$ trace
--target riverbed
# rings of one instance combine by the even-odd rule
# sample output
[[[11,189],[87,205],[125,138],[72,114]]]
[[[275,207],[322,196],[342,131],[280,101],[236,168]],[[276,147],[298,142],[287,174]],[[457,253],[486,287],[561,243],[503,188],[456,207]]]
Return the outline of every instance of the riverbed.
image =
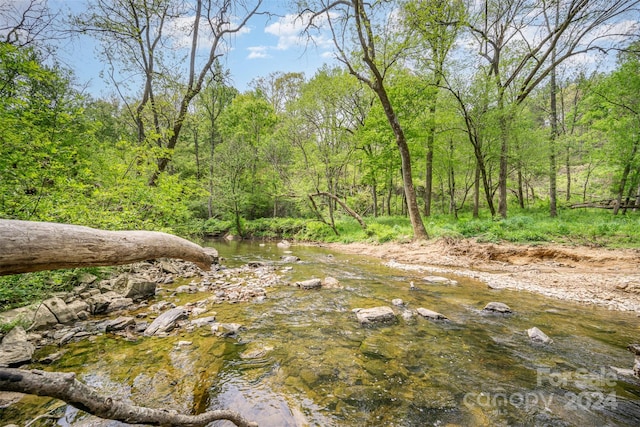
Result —
[[[617,368],[630,369],[634,357],[625,347],[639,338],[637,313],[559,300],[534,293],[491,287],[484,281],[448,270],[438,276],[448,280],[434,280],[429,269],[407,268],[379,258],[310,246],[279,247],[274,243],[211,242],[222,258],[221,264],[231,269],[251,262],[275,268],[281,283],[266,287],[267,297],[244,303],[211,305],[202,316],[214,314],[219,322],[243,325],[236,335],[220,336],[205,328],[176,331],[169,336],[128,340],[121,336],[107,334],[67,345],[65,356],[50,366],[32,366],[42,369],[77,372],[80,379],[113,396],[130,400],[136,404],[196,413],[212,409],[233,409],[262,426],[491,426],[536,425],[565,426],[640,425],[640,383]],[[51,410],[58,425],[123,425],[99,421],[55,400],[29,397],[2,411],[1,421],[21,424]],[[391,306],[397,319],[387,324],[364,326],[357,321],[353,309]],[[298,280],[337,278],[339,287],[306,290],[293,286]],[[203,294],[167,294],[161,296],[179,305],[208,298]],[[502,302],[511,308],[512,314],[491,314],[482,310],[488,302]],[[531,341],[526,330],[536,326],[554,341],[546,344]],[[418,307],[440,312],[449,320],[433,321],[414,313]],[[299,256],[298,262],[284,262],[281,256]],[[175,288],[195,279],[176,280]]]

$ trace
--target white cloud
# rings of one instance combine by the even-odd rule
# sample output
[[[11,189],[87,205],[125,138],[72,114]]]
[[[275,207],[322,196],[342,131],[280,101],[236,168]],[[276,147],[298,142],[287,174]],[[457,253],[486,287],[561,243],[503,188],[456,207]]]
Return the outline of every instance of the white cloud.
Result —
[[[310,41],[320,48],[329,48],[332,44],[332,39],[328,34],[327,21],[326,17],[318,17],[314,22],[315,34],[309,40],[308,35],[304,34],[304,31],[307,27],[311,18],[311,13],[305,13],[301,15],[293,14],[288,14],[280,18],[275,22],[265,27],[265,33],[278,37],[278,42],[275,48],[279,50],[287,50],[291,48],[296,48],[304,46]]]
[[[256,46],[252,47],[248,47],[247,49],[250,52],[246,59],[261,59],[268,58],[272,57],[267,52],[269,48],[268,46]]]
[[[604,25],[600,28],[598,33],[595,34],[595,37],[609,41],[612,43],[622,42],[630,39],[630,35],[636,33],[640,25],[637,21],[629,20],[624,20]]]

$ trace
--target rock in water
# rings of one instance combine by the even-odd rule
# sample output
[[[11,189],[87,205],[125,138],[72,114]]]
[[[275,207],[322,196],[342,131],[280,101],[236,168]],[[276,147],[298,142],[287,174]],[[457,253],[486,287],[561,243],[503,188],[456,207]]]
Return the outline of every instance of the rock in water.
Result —
[[[631,344],[627,347],[635,356],[635,360],[633,368],[633,372],[636,377],[640,379],[640,344]]]
[[[107,323],[105,328],[105,332],[110,332],[119,331],[124,329],[131,325],[135,325],[135,321],[133,317],[127,316],[122,316],[115,319],[111,320]]]
[[[437,312],[424,308],[420,308],[416,309],[416,311],[421,316],[431,320],[447,320],[449,319],[445,316]]]
[[[156,288],[156,283],[141,277],[129,276],[120,292],[125,298],[130,298],[137,301],[150,298],[155,296]]]
[[[157,334],[171,331],[174,328],[177,321],[183,319],[187,319],[187,311],[182,307],[180,306],[169,310],[163,313],[154,320],[147,328],[144,332],[144,336],[151,336]]]
[[[323,288],[332,289],[342,289],[342,287],[337,279],[333,277],[326,277],[322,282],[322,286]]]
[[[527,333],[529,337],[532,341],[548,344],[553,342],[554,341],[550,338],[543,332],[538,328],[537,327],[533,327],[529,329],[528,328]]]
[[[437,284],[456,286],[459,283],[455,280],[444,277],[438,276],[427,276],[423,278],[423,282],[424,281],[431,284]]]
[[[375,323],[384,323],[391,322],[396,320],[395,314],[391,308],[387,306],[382,306],[365,309],[359,308],[353,310],[356,314],[358,321],[363,325],[367,325]]]
[[[4,337],[0,346],[0,367],[13,367],[28,363],[32,360],[32,357],[35,350],[35,346],[27,341],[27,335],[23,328],[16,326]]]
[[[289,248],[291,245],[291,243],[286,240],[281,240],[283,241],[278,242],[276,246],[279,248]]]
[[[511,308],[507,305],[503,303],[499,302],[490,302],[484,307],[483,311],[485,312],[496,313],[505,314],[512,313],[512,312]]]
[[[298,282],[295,283],[296,286],[302,289],[308,290],[321,288],[322,286],[322,281],[319,279],[309,279],[309,280]]]

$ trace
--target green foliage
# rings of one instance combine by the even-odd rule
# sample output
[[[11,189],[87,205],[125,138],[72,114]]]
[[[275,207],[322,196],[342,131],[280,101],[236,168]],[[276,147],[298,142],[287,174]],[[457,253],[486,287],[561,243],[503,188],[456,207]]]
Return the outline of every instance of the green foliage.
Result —
[[[0,311],[2,311],[28,304],[34,301],[42,300],[47,298],[58,292],[70,291],[78,282],[81,277],[86,274],[92,274],[99,278],[105,277],[113,270],[109,268],[84,268],[82,269],[75,269],[47,271],[4,276],[0,276]]]
[[[299,233],[303,233],[304,232],[309,221],[302,218],[262,218],[246,223],[246,233],[249,237],[256,238],[293,238]]]
[[[228,233],[234,226],[232,221],[224,220],[220,220],[215,218],[211,218],[206,220],[203,226],[203,233],[206,235],[217,237],[223,236]]]
[[[31,324],[31,321],[21,316],[19,316],[8,322],[4,322],[0,321],[0,336],[6,334],[10,331],[17,326],[19,326],[26,330]]]
[[[305,228],[299,231],[295,236],[296,239],[304,241],[335,241],[335,234],[329,225],[318,221],[313,220],[307,222]]]
[[[385,225],[377,223],[373,223],[368,226],[366,230],[366,235],[370,238],[379,243],[384,243],[392,240],[396,238],[398,233],[397,230],[392,227]]]

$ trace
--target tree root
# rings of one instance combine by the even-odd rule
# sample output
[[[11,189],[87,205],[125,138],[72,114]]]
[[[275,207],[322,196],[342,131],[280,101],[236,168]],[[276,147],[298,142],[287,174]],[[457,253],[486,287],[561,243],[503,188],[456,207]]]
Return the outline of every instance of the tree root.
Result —
[[[11,391],[56,398],[64,401],[83,411],[102,418],[124,422],[131,424],[162,425],[178,425],[186,427],[197,427],[204,426],[216,420],[228,420],[240,427],[257,427],[256,423],[248,421],[238,413],[228,410],[216,410],[197,415],[185,415],[164,409],[155,409],[131,405],[121,400],[103,396],[95,389],[76,380],[74,373],[47,372],[39,370],[25,370],[10,368],[0,368],[0,391]]]

